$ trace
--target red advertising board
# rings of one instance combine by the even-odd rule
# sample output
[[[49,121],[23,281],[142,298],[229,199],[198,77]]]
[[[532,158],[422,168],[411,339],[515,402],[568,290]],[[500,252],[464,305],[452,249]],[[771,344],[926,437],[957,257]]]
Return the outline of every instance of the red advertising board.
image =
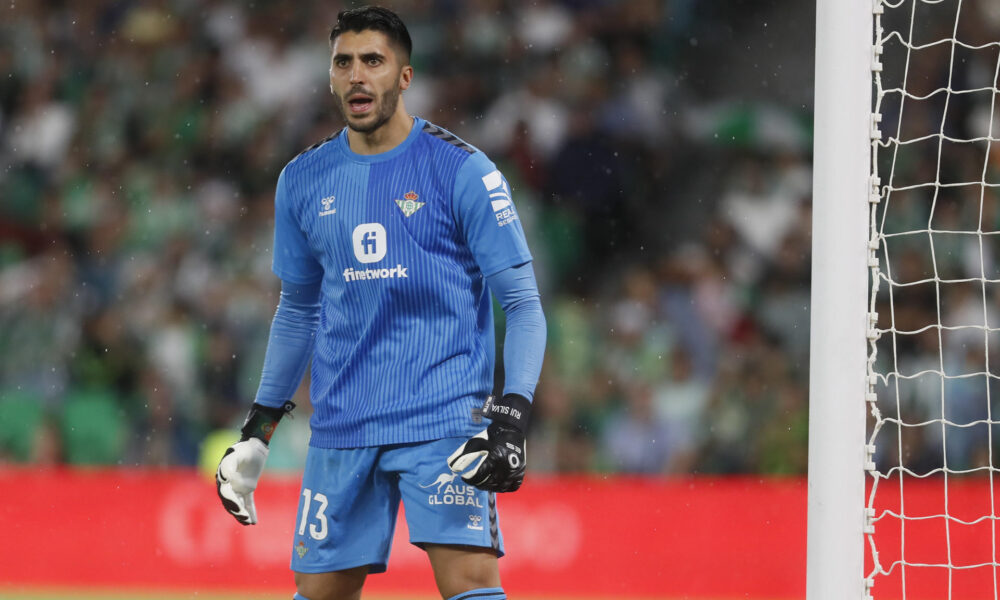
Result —
[[[802,598],[805,590],[806,488],[804,480],[549,477],[531,475],[519,492],[500,496],[499,509],[508,555],[500,560],[504,586],[512,596],[546,596],[606,598]],[[221,509],[212,480],[192,471],[110,470],[89,471],[0,469],[0,532],[0,588],[65,586],[126,589],[227,590],[273,591],[290,598],[294,589],[288,565],[299,485],[297,476],[266,474],[256,495],[260,524],[243,528]],[[408,543],[405,521],[400,519],[387,573],[369,577],[366,589],[383,593],[435,594],[434,585],[424,553]]]

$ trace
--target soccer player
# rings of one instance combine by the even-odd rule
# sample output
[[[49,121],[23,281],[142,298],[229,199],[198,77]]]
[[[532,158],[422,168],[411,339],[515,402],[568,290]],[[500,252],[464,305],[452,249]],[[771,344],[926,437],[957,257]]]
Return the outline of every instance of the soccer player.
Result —
[[[347,127],[292,159],[277,179],[273,270],[281,281],[281,296],[271,327],[258,393],[243,427],[241,440],[226,451],[217,471],[217,490],[224,506],[244,526],[258,522],[253,494],[265,463],[270,436],[283,415],[295,408],[290,399],[311,360],[311,434],[295,526],[291,564],[300,600],[358,599],[367,574],[385,571],[400,500],[404,503],[411,542],[426,551],[443,599],[505,599],[497,566],[505,550],[497,518],[495,493],[518,490],[525,472],[525,432],[545,347],[545,323],[527,245],[505,178],[482,152],[448,132],[406,112],[401,94],[412,83],[411,39],[398,15],[377,6],[342,11],[331,33],[330,88]],[[491,291],[506,314],[503,394],[493,397],[494,344]]]

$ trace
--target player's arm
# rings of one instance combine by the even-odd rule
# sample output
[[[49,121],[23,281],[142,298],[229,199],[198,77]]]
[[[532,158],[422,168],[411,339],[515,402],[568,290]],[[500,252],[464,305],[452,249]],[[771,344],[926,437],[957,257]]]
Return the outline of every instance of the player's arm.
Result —
[[[491,418],[491,424],[484,430],[466,442],[449,457],[448,462],[453,471],[463,473],[463,481],[487,491],[505,492],[518,490],[523,480],[526,463],[525,434],[531,411],[534,390],[540,374],[546,341],[545,321],[531,263],[526,263],[503,270],[487,278],[488,284],[503,308],[506,318],[504,353],[505,383],[502,397],[498,399],[491,396],[483,407],[484,416]]]
[[[291,398],[300,383],[311,358],[315,333],[319,319],[319,283],[305,285],[283,282],[280,300],[271,325],[259,389],[241,431],[241,440],[227,449],[219,464],[216,476],[218,494],[225,509],[244,525],[252,525],[258,521],[253,496],[268,454],[268,444],[279,421],[294,408]]]
[[[268,443],[280,419],[294,408],[291,398],[297,388],[310,361],[319,317],[322,268],[313,257],[303,234],[294,217],[294,207],[285,185],[285,171],[279,177],[275,201],[275,234],[273,258],[273,270],[282,281],[280,300],[271,325],[258,392],[241,431],[241,440],[226,450],[216,473],[217,491],[225,509],[244,525],[256,524],[257,518],[253,496],[268,453]]]
[[[512,202],[507,182],[493,164],[478,152],[472,156],[463,167],[456,182],[455,217],[491,289],[505,312],[507,322],[504,347],[505,385],[502,398],[489,397],[484,406],[484,415],[491,419],[490,425],[465,443],[449,457],[448,462],[453,471],[461,473],[467,483],[488,491],[504,492],[518,489],[523,479],[526,461],[525,434],[545,349],[545,322],[524,233]]]

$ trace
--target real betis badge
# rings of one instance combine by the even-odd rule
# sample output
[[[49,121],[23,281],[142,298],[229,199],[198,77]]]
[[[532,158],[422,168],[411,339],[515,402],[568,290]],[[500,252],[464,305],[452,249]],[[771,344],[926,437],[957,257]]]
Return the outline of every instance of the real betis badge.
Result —
[[[423,202],[418,202],[419,195],[412,190],[404,194],[404,199],[395,199],[395,201],[406,217],[409,217],[426,204]]]

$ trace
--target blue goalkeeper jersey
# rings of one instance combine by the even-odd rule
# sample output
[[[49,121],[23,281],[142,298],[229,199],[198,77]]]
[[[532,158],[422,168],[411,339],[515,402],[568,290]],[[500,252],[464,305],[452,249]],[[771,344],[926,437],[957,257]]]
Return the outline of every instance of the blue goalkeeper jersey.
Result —
[[[311,369],[312,445],[327,448],[361,447],[472,435],[483,428],[477,413],[493,384],[494,352],[492,304],[484,277],[532,260],[504,177],[484,154],[447,131],[416,117],[410,134],[398,147],[378,155],[359,155],[350,150],[346,129],[302,153],[286,166],[277,180],[273,272],[284,281],[306,284],[322,280],[321,309]]]

